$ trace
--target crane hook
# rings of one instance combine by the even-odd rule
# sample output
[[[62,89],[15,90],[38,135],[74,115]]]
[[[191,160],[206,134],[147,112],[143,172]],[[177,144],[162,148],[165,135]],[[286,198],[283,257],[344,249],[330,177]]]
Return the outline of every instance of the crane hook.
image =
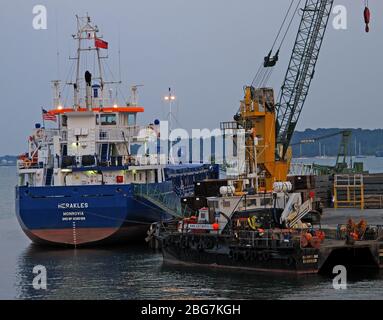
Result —
[[[370,30],[369,25],[371,18],[371,14],[369,9],[367,5],[367,2],[364,10],[364,20],[366,25],[365,28],[366,33],[368,33]]]

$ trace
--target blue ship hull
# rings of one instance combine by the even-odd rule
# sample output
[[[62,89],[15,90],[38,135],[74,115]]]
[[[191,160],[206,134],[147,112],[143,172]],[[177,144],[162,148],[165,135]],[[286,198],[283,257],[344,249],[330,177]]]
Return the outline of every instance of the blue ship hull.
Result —
[[[114,242],[118,240],[143,240],[150,224],[157,221],[168,220],[171,216],[145,199],[133,196],[133,185],[101,185],[99,186],[35,187],[16,187],[16,211],[19,222],[23,230],[34,242],[48,244],[80,245],[103,242]]]
[[[108,185],[49,186],[40,187],[20,186],[16,187],[16,214],[23,231],[34,243],[57,245],[80,246],[113,243],[123,241],[143,241],[151,223],[171,219],[172,216],[146,198],[135,193],[135,187],[146,187],[147,185],[122,184]],[[185,194],[180,193],[176,181],[180,177],[176,174],[173,178],[163,182],[149,185],[154,189],[169,193],[175,199]],[[216,177],[216,170],[212,171],[207,171],[203,178]]]

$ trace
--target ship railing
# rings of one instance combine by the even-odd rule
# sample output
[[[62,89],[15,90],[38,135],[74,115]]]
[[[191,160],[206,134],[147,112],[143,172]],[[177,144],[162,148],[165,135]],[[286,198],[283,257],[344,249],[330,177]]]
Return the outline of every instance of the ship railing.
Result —
[[[43,161],[39,162],[29,162],[22,160],[17,160],[17,167],[19,170],[28,169],[40,169],[44,168],[44,163]]]
[[[137,156],[127,155],[111,156],[106,159],[102,159],[100,155],[95,154],[91,155],[76,156],[74,155],[60,156],[55,158],[54,167],[67,168],[96,167],[120,167],[133,166],[142,167],[161,164],[164,160],[159,157],[162,155]]]
[[[152,224],[156,227],[157,231],[157,235],[164,233],[173,233],[177,232],[178,234],[178,225],[175,220],[171,220],[173,221],[167,221],[165,222],[163,221]]]
[[[57,136],[60,137],[61,142],[66,142],[67,140],[67,130],[53,129],[45,129],[44,134],[44,138],[43,142],[47,143],[51,143],[53,142],[53,138]]]
[[[283,233],[280,233],[280,238],[278,239],[275,238],[275,232],[273,232],[273,236],[266,231],[266,235],[260,236],[258,231],[238,231],[238,240],[240,245],[244,246],[248,246],[260,248],[294,248],[294,243],[290,237],[286,237]]]
[[[166,164],[167,162],[167,156],[163,154],[153,154],[147,155],[149,154],[143,155],[138,154],[136,155],[131,157],[133,160],[135,165],[140,166],[155,165],[162,164]]]
[[[359,240],[383,240],[383,225],[367,225],[365,229],[359,236]],[[348,230],[348,226],[345,224],[338,224],[336,230],[335,239],[338,240],[344,240],[347,238]]]
[[[292,162],[290,165],[290,169],[289,174],[290,176],[303,175],[314,175],[318,173],[316,169],[313,164],[308,164],[297,162]]]
[[[138,136],[143,127],[137,126],[120,126],[122,127],[106,128],[107,127],[92,129],[64,129],[60,130],[56,129],[52,129],[46,130],[46,136],[48,140],[52,140],[53,136],[60,136],[62,142],[68,141],[68,136],[85,135],[89,137],[93,137],[98,142],[127,142],[133,138]]]
[[[104,128],[96,129],[96,140],[99,142],[111,141],[116,142],[126,142],[133,137],[137,137],[139,134],[142,127],[138,126],[124,126],[126,127],[114,128]]]
[[[161,209],[165,212],[175,217],[182,218],[190,216],[194,214],[192,210],[186,206],[182,207],[180,199],[176,192],[173,190],[171,182],[167,182],[161,185],[157,184],[134,184],[133,190],[135,197],[141,197],[145,199]]]

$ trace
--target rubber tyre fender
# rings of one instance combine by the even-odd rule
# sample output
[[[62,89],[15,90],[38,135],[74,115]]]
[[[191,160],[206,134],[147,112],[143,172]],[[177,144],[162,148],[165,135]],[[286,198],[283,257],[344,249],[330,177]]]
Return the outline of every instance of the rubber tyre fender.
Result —
[[[256,250],[252,250],[251,253],[251,261],[256,261],[258,257],[258,254]]]
[[[214,239],[206,239],[205,242],[205,249],[213,249],[215,245],[215,243]]]
[[[181,243],[181,247],[183,248],[187,248],[188,246],[188,239],[186,238],[182,238]]]
[[[295,264],[295,259],[291,256],[289,256],[286,260],[286,264],[287,266],[291,266]]]
[[[266,252],[262,252],[262,261],[269,261],[270,259],[270,253]]]
[[[251,261],[252,259],[252,252],[250,250],[246,250],[243,255],[245,261]]]
[[[197,245],[197,250],[201,252],[204,250],[204,244],[201,239],[200,241]]]
[[[240,260],[240,252],[237,250],[235,250],[233,254],[233,260],[238,261]]]

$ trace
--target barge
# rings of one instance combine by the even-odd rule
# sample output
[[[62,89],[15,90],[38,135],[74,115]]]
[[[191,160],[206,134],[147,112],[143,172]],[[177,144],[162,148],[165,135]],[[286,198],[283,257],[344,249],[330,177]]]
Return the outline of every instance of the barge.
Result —
[[[241,207],[245,202],[266,199],[264,195],[256,197],[248,196],[229,199],[224,196],[213,198],[208,198],[208,207],[200,209],[196,216],[170,223],[160,223],[152,226],[151,232],[161,248],[165,263],[192,266],[203,266],[211,268],[221,268],[261,272],[301,274],[332,273],[334,266],[339,265],[345,266],[347,270],[361,268],[381,269],[383,265],[383,226],[377,225],[367,225],[362,221],[356,225],[352,220],[344,225],[339,225],[337,230],[326,230],[317,225],[312,224],[312,219],[306,218],[309,211],[307,205],[293,204],[295,208],[286,215],[279,209],[277,204],[261,208]],[[238,205],[229,215],[220,204],[228,205],[231,200]],[[274,193],[268,198],[274,202],[281,198],[282,194]],[[295,218],[300,216],[299,221]]]

